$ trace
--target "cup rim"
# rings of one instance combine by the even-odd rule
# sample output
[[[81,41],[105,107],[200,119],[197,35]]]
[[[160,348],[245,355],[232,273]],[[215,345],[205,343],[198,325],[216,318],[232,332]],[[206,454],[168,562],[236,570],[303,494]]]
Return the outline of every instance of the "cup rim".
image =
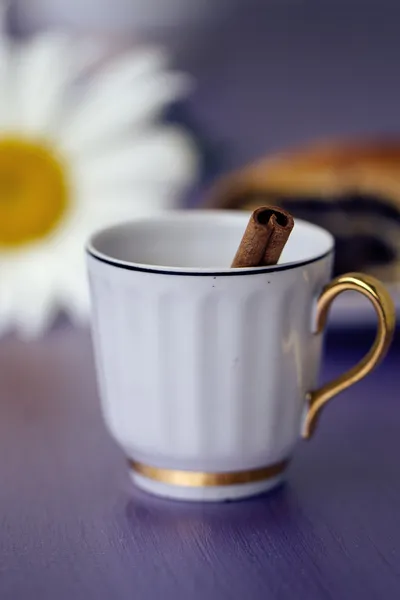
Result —
[[[334,253],[334,238],[328,231],[318,225],[301,219],[296,219],[296,223],[306,225],[325,235],[328,242],[328,250],[304,260],[295,261],[269,266],[239,268],[226,267],[222,268],[208,267],[185,267],[154,265],[119,259],[106,254],[96,248],[96,243],[102,235],[120,230],[124,228],[142,223],[147,223],[158,220],[166,222],[187,216],[211,217],[237,217],[250,216],[251,212],[244,211],[216,209],[212,210],[192,209],[175,209],[131,220],[101,228],[91,235],[86,245],[85,249],[88,256],[103,264],[125,270],[139,272],[166,275],[195,276],[237,276],[261,274],[292,270],[323,260]]]

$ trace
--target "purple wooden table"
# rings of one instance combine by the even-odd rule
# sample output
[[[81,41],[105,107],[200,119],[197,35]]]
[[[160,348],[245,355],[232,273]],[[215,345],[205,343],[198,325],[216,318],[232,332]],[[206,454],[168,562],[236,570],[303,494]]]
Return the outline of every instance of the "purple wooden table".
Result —
[[[129,480],[123,456],[106,432],[101,417],[95,382],[89,333],[60,328],[37,343],[27,344],[10,339],[0,343],[0,600],[61,600],[202,599],[302,600],[333,599],[398,599],[400,595],[400,453],[399,348],[393,348],[385,364],[365,381],[333,402],[327,409],[312,443],[300,442],[287,485],[272,494],[242,502],[223,505],[182,504],[156,499],[134,489]],[[334,340],[328,348],[324,377],[329,377],[353,363],[365,348],[366,343],[338,351]]]

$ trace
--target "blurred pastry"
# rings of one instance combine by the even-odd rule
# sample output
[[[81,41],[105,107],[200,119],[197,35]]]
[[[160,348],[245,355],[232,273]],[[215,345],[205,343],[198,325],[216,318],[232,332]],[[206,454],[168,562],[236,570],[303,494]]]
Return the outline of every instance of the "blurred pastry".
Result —
[[[385,137],[380,139],[342,140],[315,144],[291,151],[269,156],[232,173],[219,180],[204,204],[208,207],[252,210],[261,204],[276,204],[289,211],[296,217],[316,223],[330,231],[336,238],[335,273],[355,270],[369,271],[387,280],[397,280],[400,262],[400,138]]]

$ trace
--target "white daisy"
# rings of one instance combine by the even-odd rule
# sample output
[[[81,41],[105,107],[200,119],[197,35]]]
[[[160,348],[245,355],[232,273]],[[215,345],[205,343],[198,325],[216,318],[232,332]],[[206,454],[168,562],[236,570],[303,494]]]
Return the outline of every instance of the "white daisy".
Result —
[[[173,206],[197,173],[196,153],[191,139],[176,127],[161,124],[159,118],[167,104],[188,92],[188,79],[184,76],[168,71],[164,54],[156,49],[136,50],[101,69],[86,83],[78,85],[89,60],[89,54],[67,38],[45,34],[23,44],[10,40],[3,32],[0,36],[0,330],[17,329],[21,334],[34,335],[44,330],[61,307],[73,320],[81,322],[89,312],[83,246],[90,233],[106,224]]]

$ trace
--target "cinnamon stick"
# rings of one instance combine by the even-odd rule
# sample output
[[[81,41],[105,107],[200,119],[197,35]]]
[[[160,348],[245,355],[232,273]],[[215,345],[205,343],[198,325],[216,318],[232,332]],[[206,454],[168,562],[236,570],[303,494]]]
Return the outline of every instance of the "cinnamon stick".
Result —
[[[294,221],[292,216],[286,211],[280,208],[276,207],[263,206],[255,210],[251,216],[241,242],[231,266],[234,268],[243,267],[266,266],[277,264],[284,247],[294,226]]]

